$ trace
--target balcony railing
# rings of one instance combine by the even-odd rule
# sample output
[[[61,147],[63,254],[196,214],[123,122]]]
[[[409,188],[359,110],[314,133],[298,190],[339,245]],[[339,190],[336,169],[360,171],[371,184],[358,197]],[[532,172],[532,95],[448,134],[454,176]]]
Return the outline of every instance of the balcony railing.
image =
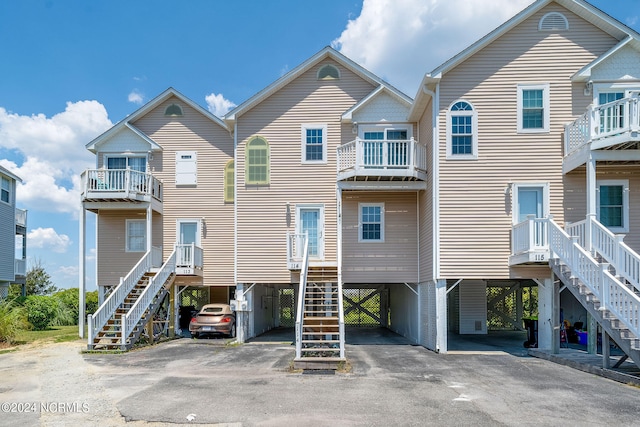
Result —
[[[512,231],[512,255],[510,259],[510,265],[543,262],[547,262],[549,258],[548,229],[548,218],[537,218],[533,215],[529,215],[526,220],[513,226]]]
[[[82,194],[84,199],[91,198],[130,198],[134,199],[151,197],[162,202],[162,182],[149,173],[140,172],[129,169],[91,169],[83,172],[81,176]]]
[[[300,270],[302,266],[302,263],[304,255],[304,247],[307,240],[307,234],[287,233],[287,262],[289,270]]]
[[[20,209],[16,208],[15,211],[15,220],[16,226],[19,226],[26,227],[27,221],[27,211],[25,210]]]
[[[26,277],[26,259],[15,259],[14,262],[14,275],[18,277]]]
[[[565,155],[569,155],[590,143],[609,139],[634,132],[640,132],[640,99],[637,94],[609,103],[597,106],[590,106],[583,115],[565,127]]]
[[[338,180],[359,176],[421,177],[426,173],[426,146],[413,139],[407,140],[365,140],[358,138],[337,148],[337,158]]]
[[[175,244],[175,265],[177,274],[186,275],[200,275],[203,267],[203,249],[193,243],[189,244]]]

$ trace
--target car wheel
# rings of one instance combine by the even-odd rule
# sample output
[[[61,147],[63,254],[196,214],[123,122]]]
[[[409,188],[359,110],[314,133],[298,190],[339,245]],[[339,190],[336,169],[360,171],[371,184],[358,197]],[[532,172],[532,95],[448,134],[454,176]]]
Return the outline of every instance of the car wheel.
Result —
[[[197,332],[194,332],[192,335],[194,336],[192,337],[196,339],[199,338],[199,333]]]
[[[236,326],[234,323],[231,327],[230,334],[229,332],[229,337],[234,338],[236,337]]]

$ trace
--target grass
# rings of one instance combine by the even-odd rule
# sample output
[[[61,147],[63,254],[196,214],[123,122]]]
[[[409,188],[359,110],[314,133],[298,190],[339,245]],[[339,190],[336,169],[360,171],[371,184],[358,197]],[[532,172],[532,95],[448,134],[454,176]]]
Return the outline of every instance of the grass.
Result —
[[[55,343],[75,341],[80,339],[78,333],[78,325],[73,325],[71,326],[56,326],[42,331],[26,330],[20,330],[15,338],[15,344],[20,345],[38,343]]]

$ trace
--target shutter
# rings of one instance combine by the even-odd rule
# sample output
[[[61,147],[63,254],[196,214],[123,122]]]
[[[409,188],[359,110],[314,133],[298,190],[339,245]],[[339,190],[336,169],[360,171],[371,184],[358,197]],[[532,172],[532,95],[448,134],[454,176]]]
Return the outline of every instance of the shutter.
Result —
[[[197,151],[180,151],[176,153],[176,186],[195,186],[197,183]]]

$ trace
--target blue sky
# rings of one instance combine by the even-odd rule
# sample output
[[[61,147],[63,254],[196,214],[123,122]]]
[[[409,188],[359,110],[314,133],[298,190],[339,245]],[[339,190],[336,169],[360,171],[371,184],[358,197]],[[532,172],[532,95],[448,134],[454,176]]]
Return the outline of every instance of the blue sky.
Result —
[[[77,286],[78,246],[79,174],[95,162],[84,145],[170,86],[220,116],[233,105],[238,105],[329,44],[413,97],[423,74],[428,72],[530,4],[532,0],[336,0],[314,1],[288,0],[193,0],[189,1],[143,0],[24,0],[0,2],[0,38],[4,40],[0,68],[0,163],[22,177],[24,182],[18,189],[18,206],[29,210],[28,259],[40,259],[58,288]],[[591,0],[592,4],[640,33],[640,0]],[[95,289],[92,251],[87,264],[89,289]],[[96,247],[91,231],[88,248]]]

